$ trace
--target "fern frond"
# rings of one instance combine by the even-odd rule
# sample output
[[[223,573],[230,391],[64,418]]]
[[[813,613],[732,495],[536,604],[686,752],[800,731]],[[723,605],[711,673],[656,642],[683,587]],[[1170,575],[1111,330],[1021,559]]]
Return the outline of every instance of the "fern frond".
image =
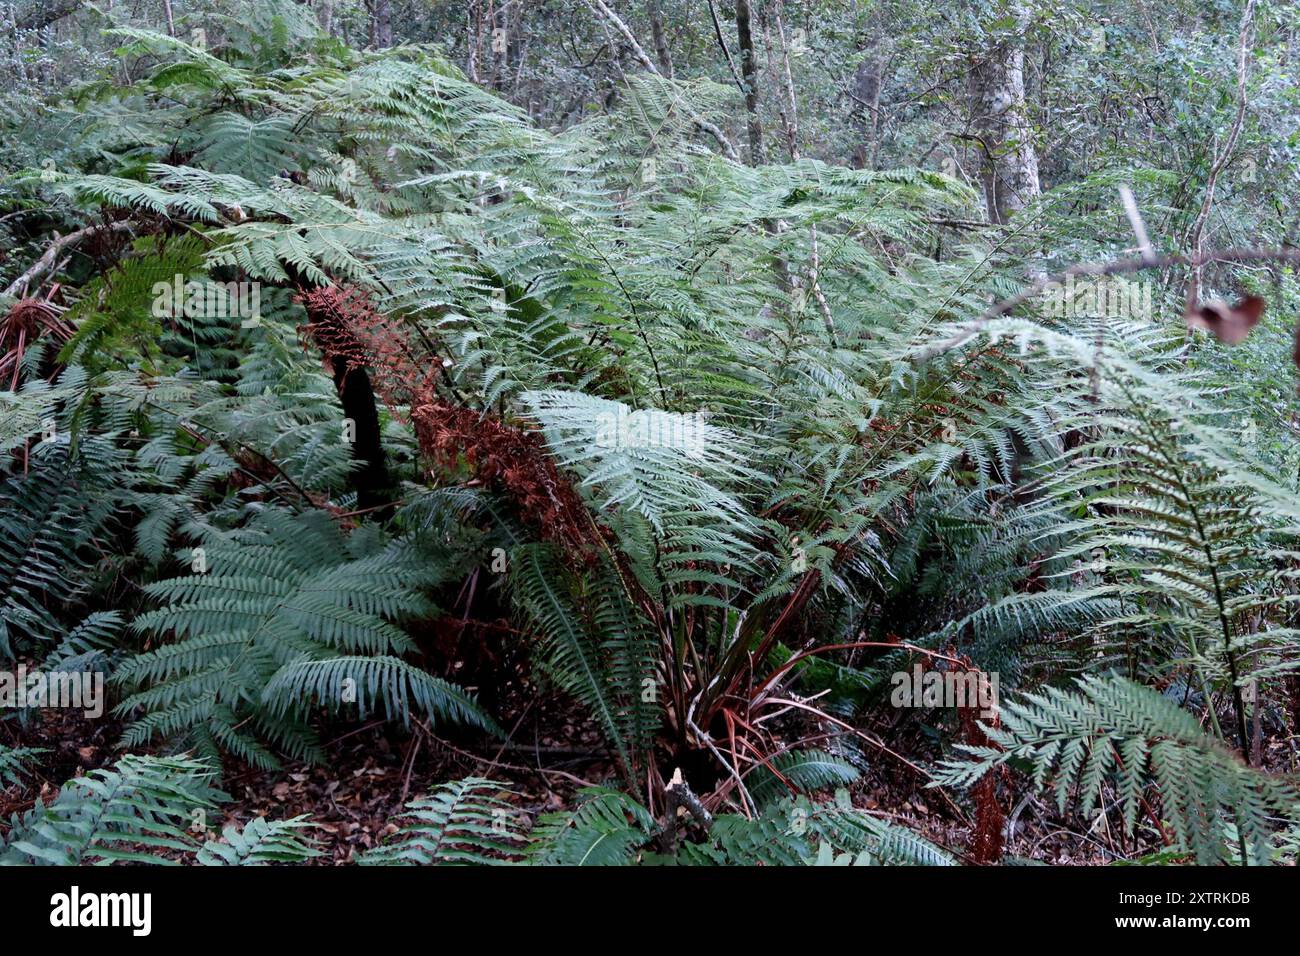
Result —
[[[253,817],[241,830],[233,825],[225,826],[221,840],[209,840],[199,849],[196,859],[199,864],[207,866],[288,864],[303,863],[321,854],[312,838],[304,836],[303,832],[313,827],[305,815],[285,820],[270,821],[263,817]]]
[[[1224,826],[1232,824],[1258,860],[1265,858],[1275,827],[1273,816],[1294,820],[1300,812],[1300,797],[1290,784],[1247,766],[1221,744],[1205,734],[1194,717],[1162,694],[1124,679],[1085,676],[1072,692],[1053,688],[1002,706],[1002,727],[985,728],[991,746],[958,745],[968,756],[943,762],[932,785],[970,786],[999,765],[1024,762],[1037,787],[1052,782],[1062,813],[1077,787],[1075,798],[1084,814],[1097,806],[1104,781],[1115,783],[1126,829],[1133,833],[1142,799],[1149,793],[1156,794],[1180,846],[1204,864],[1230,859],[1234,849],[1224,843]]]
[[[222,795],[209,785],[214,771],[206,764],[192,759],[126,756],[109,769],[100,769],[68,782],[52,804],[38,804],[20,819],[0,847],[0,865],[76,865],[117,863],[176,863],[162,852],[182,853],[193,848],[186,831],[193,812],[210,810]]]
[[[498,864],[509,861],[518,855],[522,841],[521,825],[517,817],[518,811],[502,796],[509,788],[493,781],[479,778],[467,778],[438,786],[429,796],[407,803],[406,824],[386,843],[362,855],[360,862],[367,865],[393,865]]]

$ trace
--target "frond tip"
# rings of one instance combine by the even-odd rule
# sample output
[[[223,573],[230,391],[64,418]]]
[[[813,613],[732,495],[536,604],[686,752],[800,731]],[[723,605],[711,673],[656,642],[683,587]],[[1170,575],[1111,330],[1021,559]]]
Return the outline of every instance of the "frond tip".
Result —
[[[321,854],[315,847],[315,841],[301,833],[313,826],[304,815],[287,820],[269,821],[263,817],[254,817],[241,830],[233,824],[224,828],[222,840],[210,840],[197,852],[197,863],[207,866],[287,864],[304,862]]]

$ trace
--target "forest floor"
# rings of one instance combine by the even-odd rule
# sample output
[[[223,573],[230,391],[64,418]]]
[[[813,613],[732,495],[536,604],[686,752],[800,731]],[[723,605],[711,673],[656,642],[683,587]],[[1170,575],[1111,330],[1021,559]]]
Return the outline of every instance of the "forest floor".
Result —
[[[511,802],[530,817],[574,806],[575,795],[584,787],[608,782],[615,770],[594,725],[573,723],[576,708],[561,698],[540,695],[526,681],[514,682],[514,695],[504,700],[502,724],[511,732],[507,743],[442,736],[417,723],[408,728],[378,720],[352,727],[342,724],[324,734],[326,759],[318,765],[286,761],[281,770],[265,770],[228,758],[221,788],[230,798],[209,825],[243,824],[256,815],[280,820],[309,814],[321,852],[317,865],[347,864],[395,831],[402,806],[442,782],[467,776],[486,777],[511,784]],[[0,833],[7,831],[9,816],[29,810],[38,798],[48,804],[64,781],[114,763],[123,726],[109,716],[93,721],[70,709],[44,709],[18,737],[15,723],[0,723],[0,743],[47,748],[36,775],[0,792]],[[1014,787],[1001,786],[1000,801],[1011,819],[1004,856],[1060,865],[1101,865],[1134,851],[1133,841],[1120,832],[1115,811],[1088,821],[1059,815],[1050,792],[1026,798],[1028,781],[1017,779]],[[849,792],[854,805],[905,825],[960,856],[971,841],[970,805],[949,803],[938,791],[926,789],[920,775],[882,752]],[[1294,741],[1279,735],[1263,737],[1265,764],[1273,771],[1294,772]],[[919,724],[891,743],[912,755],[933,750],[928,729]],[[1147,825],[1141,851],[1159,851],[1154,828]]]

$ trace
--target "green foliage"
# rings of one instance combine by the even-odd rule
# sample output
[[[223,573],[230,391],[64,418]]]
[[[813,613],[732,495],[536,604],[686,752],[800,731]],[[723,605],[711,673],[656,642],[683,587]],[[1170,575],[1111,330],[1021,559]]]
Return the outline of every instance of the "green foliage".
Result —
[[[656,724],[654,700],[646,700],[647,683],[654,688],[654,652],[651,635],[629,607],[613,573],[594,574],[590,580],[569,577],[546,545],[529,545],[516,549],[510,558],[513,569],[510,583],[515,604],[543,638],[541,658],[545,672],[558,686],[585,704],[617,753],[626,776],[630,776],[637,751],[647,746]],[[593,594],[582,593],[589,584]]]
[[[32,766],[39,762],[40,755],[49,752],[47,748],[29,747],[7,747],[0,744],[0,789],[20,784],[22,780],[30,774]]]
[[[977,182],[992,145],[973,135],[966,67],[1016,38],[1005,10],[967,4],[944,21],[911,4],[822,5],[764,26],[763,97],[751,118],[714,51],[712,15],[676,5],[672,70],[641,71],[616,60],[601,20],[552,3],[511,9],[530,36],[566,35],[562,58],[540,41],[484,58],[447,4],[402,9],[400,34],[439,42],[360,51],[322,33],[305,3],[187,7],[167,36],[130,9],[95,11],[115,27],[64,68],[54,61],[65,39],[13,30],[0,43],[13,80],[0,94],[16,125],[0,151],[6,280],[73,228],[110,221],[114,227],[58,254],[35,285],[77,328],[62,352],[25,351],[21,390],[0,392],[0,659],[110,670],[130,746],[182,744],[270,769],[283,757],[321,759],[321,722],[378,716],[501,731],[470,693],[441,677],[476,655],[414,641],[437,616],[503,631],[540,680],[529,690],[563,692],[606,742],[625,790],[595,789],[525,831],[504,786],[471,777],[411,803],[404,829],[366,862],[702,863],[731,864],[953,863],[951,853],[843,801],[820,806],[809,795],[858,781],[865,728],[912,729],[908,715],[877,721],[888,677],[930,651],[958,655],[1028,693],[966,760],[944,760],[937,781],[963,787],[1008,764],[1093,813],[1114,789],[1137,858],[1260,861],[1294,856],[1295,799],[1288,781],[1246,766],[1246,688],[1270,694],[1297,669],[1296,440],[1284,352],[1300,297],[1288,271],[1213,263],[1198,272],[1200,296],[1265,293],[1270,307],[1250,341],[1230,351],[1184,330],[1185,273],[1150,269],[1151,316],[1059,316],[1032,297],[990,323],[971,319],[1057,266],[1122,255],[1133,242],[1114,190],[1131,184],[1160,252],[1213,243],[1294,244],[1297,97],[1274,8],[1262,9],[1241,86],[1252,107],[1236,139],[1235,9],[1140,11],[1070,1],[1030,27],[1026,147],[1039,145],[1044,192],[1006,223],[986,225]],[[60,861],[156,844],[169,857],[193,849],[176,826],[202,800],[198,764],[129,757],[42,806],[10,836],[6,856]],[[342,367],[302,343],[302,290],[357,287],[387,324],[338,330],[362,339],[394,501],[361,508],[363,463],[343,435]],[[303,862],[317,854],[298,819],[250,822],[197,851],[202,863]],[[683,820],[668,833],[642,804],[656,767],[710,765],[712,825]],[[258,324],[158,308],[154,287],[176,280],[260,282]],[[1138,816],[1146,801],[1168,822],[1173,847],[1153,858]],[[732,155],[749,119],[766,131],[750,165]],[[332,4],[336,32],[355,36],[360,8]],[[0,781],[16,782],[27,751],[0,751]],[[544,507],[573,491],[583,513],[557,521]],[[934,715],[924,746],[946,746],[949,716]],[[635,34],[650,36],[649,7],[623,10]],[[878,59],[877,104],[858,95]],[[95,79],[65,92],[72,70],[94,68]],[[1104,51],[1084,43],[1102,22]],[[598,51],[579,68],[569,49]],[[509,567],[484,567],[499,546]]]
[[[502,862],[517,854],[521,839],[517,812],[502,796],[503,786],[490,780],[466,778],[439,786],[430,795],[407,804],[406,823],[390,841],[365,854],[360,861],[364,864],[397,865],[490,864]]]
[[[127,728],[127,745],[185,733],[204,754],[225,748],[263,767],[277,764],[269,742],[299,758],[320,759],[320,750],[304,716],[314,697],[333,709],[345,702],[343,681],[350,677],[363,710],[382,703],[390,716],[405,719],[408,706],[420,707],[429,718],[492,726],[468,696],[442,681],[407,667],[398,658],[415,647],[396,622],[433,612],[420,590],[438,574],[415,550],[377,534],[344,535],[328,514],[313,510],[296,515],[268,508],[246,527],[225,534],[212,530],[188,557],[205,569],[152,584],[145,591],[165,606],[139,616],[132,625],[138,633],[168,633],[171,641],[123,660],[113,680],[133,691],[116,708],[121,714],[144,713]]]
[[[812,865],[824,861],[824,854],[845,855],[864,865],[955,865],[951,855],[903,827],[883,821],[866,812],[833,804],[815,805],[802,798],[773,804],[755,821],[734,814],[717,818],[704,843],[684,845],[680,862],[698,865],[766,865],[771,866]]]
[[[113,468],[117,457],[104,442],[94,441],[78,453],[71,450],[66,437],[37,444],[31,456],[31,470],[25,475],[0,476],[0,660],[11,660],[35,642],[54,642],[63,631],[59,618],[84,595],[96,562],[88,542],[103,530],[113,515],[115,494]]]
[[[102,769],[69,781],[50,805],[38,802],[32,810],[14,819],[7,837],[0,839],[0,865],[176,864],[185,861],[192,851],[196,863],[207,866],[282,864],[302,863],[320,855],[314,840],[303,833],[314,826],[301,816],[275,822],[256,816],[243,827],[226,826],[221,837],[196,846],[193,835],[202,831],[206,815],[226,796],[209,785],[214,772],[207,764],[191,759],[132,756],[123,757],[112,769]],[[0,750],[0,777],[20,760],[29,760],[40,750]]]
[[[517,819],[518,811],[499,796],[504,786],[485,780],[469,778],[439,788],[431,795],[408,805],[413,820],[388,843],[367,855],[362,862],[420,864],[526,862],[533,865],[604,866],[637,863],[703,865],[805,865],[817,862],[820,845],[878,865],[951,865],[952,857],[917,835],[858,810],[833,805],[817,806],[805,800],[777,802],[758,820],[728,814],[714,820],[702,842],[687,841],[670,857],[653,851],[650,844],[662,834],[659,825],[645,808],[621,791],[594,787],[582,791],[574,808],[542,815],[526,836]]]
[[[693,562],[742,565],[755,559],[746,542],[757,531],[742,502],[723,489],[762,480],[761,475],[746,468],[747,450],[737,437],[694,416],[643,408],[634,411],[623,404],[577,393],[527,392],[521,398],[540,423],[552,453],[590,489],[596,510],[624,512],[629,522],[627,549],[635,553],[637,533],[646,525],[662,552],[661,571],[673,583],[682,576],[681,566]]]
[[[354,656],[299,662],[283,666],[267,684],[261,698],[274,716],[278,717],[312,699],[329,709],[338,709],[343,702],[356,702],[361,720],[365,720],[371,710],[381,706],[387,719],[408,723],[411,710],[424,713],[443,723],[462,723],[500,734],[500,729],[466,692],[395,657],[385,656],[367,657]]]
[[[34,808],[15,821],[0,847],[0,865],[77,865],[115,863],[176,863],[176,857],[192,847],[186,832],[194,812],[210,810],[222,795],[211,786],[212,769],[205,764],[192,759],[127,756],[118,761],[112,769],[101,769],[68,782],[54,801],[47,805],[38,801]]]
[[[292,157],[296,150],[294,138],[294,119],[286,116],[271,116],[261,120],[252,120],[239,113],[227,111],[210,116],[203,132],[202,144],[197,156],[204,167],[218,173],[237,173],[257,182],[262,182],[275,175],[287,166],[297,167]]]
[[[82,289],[79,301],[68,310],[67,318],[77,324],[77,332],[61,351],[61,360],[95,369],[103,368],[112,361],[120,363],[143,361],[148,366],[159,359],[159,341],[163,336],[163,319],[185,322],[182,310],[185,299],[176,302],[170,293],[162,300],[168,308],[156,307],[160,299],[155,287],[160,285],[172,291],[179,275],[182,288],[199,269],[203,261],[204,244],[197,236],[185,236],[166,243],[146,239],[137,243],[137,254],[120,260],[113,269],[90,280]]]
[[[1122,678],[1081,677],[1075,691],[1048,688],[1002,707],[1002,727],[986,728],[992,746],[958,745],[969,757],[946,761],[934,784],[970,786],[995,767],[1008,763],[1023,765],[1039,788],[1051,781],[1062,813],[1073,796],[1085,816],[1098,806],[1104,784],[1113,784],[1127,830],[1133,833],[1144,797],[1155,793],[1176,841],[1175,848],[1194,854],[1201,865],[1230,860],[1237,848],[1227,842],[1230,836],[1240,840],[1240,848],[1258,860],[1267,858],[1276,816],[1292,820],[1300,810],[1300,796],[1291,785],[1247,766],[1202,730],[1194,717],[1164,695]]]
[[[536,865],[593,866],[623,865],[629,863],[658,830],[658,825],[644,808],[625,794],[615,790],[589,787],[579,797],[579,801],[573,809],[541,815],[529,835],[526,859]]]
[[[199,864],[211,866],[242,866],[303,863],[321,854],[310,837],[305,837],[302,832],[313,827],[303,815],[286,820],[270,821],[263,817],[254,817],[241,830],[233,824],[224,828],[221,840],[210,840],[199,849],[196,859]]]
[[[770,767],[761,767],[755,775],[756,779],[749,785],[751,794],[759,804],[763,805],[784,794],[787,788],[808,792],[837,787],[847,787],[859,778],[860,772],[853,763],[841,757],[815,750],[793,750],[772,759]]]

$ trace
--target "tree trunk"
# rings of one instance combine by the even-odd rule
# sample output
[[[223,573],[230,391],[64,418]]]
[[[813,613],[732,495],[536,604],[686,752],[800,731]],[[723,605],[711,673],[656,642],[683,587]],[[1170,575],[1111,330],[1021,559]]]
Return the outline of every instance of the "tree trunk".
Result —
[[[850,116],[850,120],[856,140],[850,162],[854,169],[875,168],[879,127],[878,118],[884,60],[880,34],[873,30],[863,49],[863,56],[855,72],[851,91],[853,100]]]
[[[316,12],[318,25],[323,32],[332,36],[334,27],[334,0],[322,0]]]
[[[352,475],[353,485],[357,493],[357,509],[374,509],[391,501],[392,488],[382,444],[380,424],[375,396],[368,373],[362,368],[349,369],[345,361],[337,358],[333,360],[334,380],[345,417],[351,421],[355,430],[352,448],[353,458],[361,465]]]
[[[371,24],[371,41],[373,46],[380,49],[391,47],[393,43],[393,35],[391,17],[391,0],[370,0]]]
[[[481,51],[481,18],[478,3],[476,2],[471,5],[467,5],[467,31],[466,35],[467,45],[467,74],[472,81],[477,84],[481,82],[478,70],[478,62]]]
[[[755,166],[763,164],[762,127],[758,112],[759,98],[758,74],[751,23],[750,0],[736,0],[736,19],[742,78],[745,86],[745,101],[747,116],[747,131],[750,163]]]
[[[1040,193],[1038,162],[1026,110],[1023,67],[1025,30],[1028,18],[1027,9],[1017,8],[1017,28],[1014,34],[972,59],[969,83],[972,127],[982,153],[982,181],[989,221],[998,224],[1006,222]]]
[[[647,0],[647,11],[650,22],[654,47],[661,73],[668,78],[673,78],[673,65],[664,27],[663,18],[659,0]]]
[[[760,7],[760,16],[769,63],[776,64],[781,88],[776,97],[780,105],[778,111],[785,134],[790,160],[796,163],[799,159],[797,101],[790,61],[789,40],[781,17],[779,4],[775,4],[770,8]],[[767,19],[768,9],[773,10],[777,37],[780,44],[780,59],[778,64],[770,38],[771,26]]]

